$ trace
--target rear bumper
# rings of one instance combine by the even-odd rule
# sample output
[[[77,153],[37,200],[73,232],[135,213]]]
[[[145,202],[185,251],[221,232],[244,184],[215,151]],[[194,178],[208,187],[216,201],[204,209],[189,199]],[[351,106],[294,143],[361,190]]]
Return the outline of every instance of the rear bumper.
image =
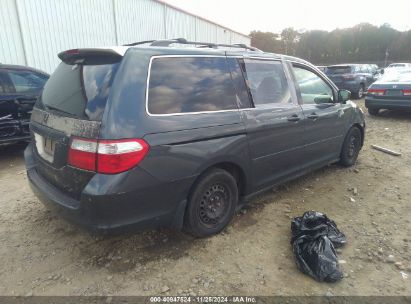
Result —
[[[411,100],[386,99],[380,99],[374,98],[367,96],[365,99],[365,105],[367,108],[388,109],[394,110],[397,109],[411,109]]]
[[[135,190],[124,192],[122,188],[117,186],[119,175],[106,176],[96,174],[95,178],[86,187],[78,200],[72,198],[51,184],[38,173],[32,157],[32,149],[30,144],[25,153],[28,180],[32,190],[42,203],[49,209],[71,222],[97,233],[121,233],[133,230],[140,230],[164,227],[181,228],[186,204],[185,195],[188,191],[192,179],[162,183],[156,180],[153,183],[153,178],[143,171],[139,172],[141,178],[150,179],[149,183],[141,181],[144,187],[138,187],[139,182],[133,179]],[[122,180],[122,185],[130,182]],[[96,189],[96,182],[100,187]]]

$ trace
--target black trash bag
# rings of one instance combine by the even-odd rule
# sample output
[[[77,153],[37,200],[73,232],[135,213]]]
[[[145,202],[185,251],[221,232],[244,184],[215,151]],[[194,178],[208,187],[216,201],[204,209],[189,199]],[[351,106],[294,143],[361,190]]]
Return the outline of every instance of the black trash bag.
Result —
[[[338,230],[337,225],[325,215],[321,213],[313,211],[303,213],[305,214],[301,217],[297,217],[292,220],[291,228],[292,232],[292,239],[291,241],[295,260],[298,267],[302,272],[309,275],[318,281],[333,282],[340,280],[344,274],[339,270],[338,261],[334,246],[338,247],[342,246],[347,242],[344,234]]]
[[[338,230],[336,223],[325,215],[319,212],[313,211],[309,211],[304,213],[302,217],[295,217],[292,221],[291,227],[293,239],[303,235],[308,235],[314,237],[324,235],[328,236],[328,237],[336,248],[342,247],[346,242],[346,238],[344,234]]]

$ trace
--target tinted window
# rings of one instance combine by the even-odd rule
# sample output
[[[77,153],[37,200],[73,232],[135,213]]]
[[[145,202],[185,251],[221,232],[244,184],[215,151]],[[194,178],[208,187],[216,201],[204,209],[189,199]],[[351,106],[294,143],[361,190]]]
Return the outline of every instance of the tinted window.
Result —
[[[333,96],[333,91],[331,87],[321,78],[316,74],[306,69],[298,67],[293,67],[293,69],[299,89],[303,103],[309,104],[332,103],[334,99]]]
[[[50,109],[60,111],[83,119],[100,120],[104,111],[107,100],[115,73],[119,64],[91,65],[69,65],[65,63],[61,63],[45,85],[43,93],[41,97],[41,102]]]
[[[16,93],[24,93],[31,94],[29,93],[38,94],[42,90],[44,85],[47,80],[46,76],[29,71],[19,70],[6,70],[14,86]]]
[[[148,100],[148,111],[152,114],[166,114],[211,111],[237,109],[235,90],[231,78],[227,64],[226,58],[221,57],[177,57],[175,58],[157,58],[152,61],[149,83]]]
[[[241,58],[240,60],[233,58],[228,58],[227,61],[231,72],[233,83],[237,92],[238,100],[240,108],[248,108],[252,107],[250,99],[243,72],[245,71],[244,62]]]
[[[291,95],[281,61],[275,61],[247,59],[245,61],[246,73],[248,82],[252,95],[255,107],[256,106],[264,104],[281,103],[291,103]]]
[[[2,71],[0,71],[0,93],[15,93],[14,88],[12,84],[9,75]]]

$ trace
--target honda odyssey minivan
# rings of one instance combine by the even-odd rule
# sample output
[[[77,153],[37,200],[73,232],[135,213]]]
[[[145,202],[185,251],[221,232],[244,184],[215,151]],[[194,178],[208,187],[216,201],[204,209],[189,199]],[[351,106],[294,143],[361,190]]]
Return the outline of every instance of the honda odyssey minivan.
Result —
[[[32,140],[25,152],[26,167],[30,184],[37,197],[46,205],[72,222],[95,231],[109,232],[135,228],[141,229],[163,227],[181,228],[195,236],[204,237],[217,233],[226,227],[236,210],[258,193],[331,163],[338,162],[344,166],[353,166],[363,144],[365,123],[362,111],[352,102],[348,91],[338,89],[323,73],[306,61],[292,57],[268,53],[243,45],[222,45],[194,42],[179,39],[144,42],[121,47],[74,49],[58,54],[62,61],[50,78],[33,110],[30,127]]]

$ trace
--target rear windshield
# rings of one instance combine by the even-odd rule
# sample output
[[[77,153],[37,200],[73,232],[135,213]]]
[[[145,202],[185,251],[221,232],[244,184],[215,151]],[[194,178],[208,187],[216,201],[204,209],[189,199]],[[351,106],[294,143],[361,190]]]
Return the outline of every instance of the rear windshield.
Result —
[[[379,80],[380,83],[383,82],[405,83],[407,83],[411,84],[411,70],[407,70],[409,71],[405,71],[394,73],[396,72],[391,73],[387,73],[380,79]]]
[[[331,75],[334,74],[344,74],[351,73],[352,69],[350,66],[333,66],[335,67],[330,66],[332,67],[327,67],[326,72]]]
[[[52,110],[83,119],[100,121],[104,111],[114,76],[118,68],[119,63],[98,65],[83,65],[79,64],[71,65],[62,62],[50,78],[46,84],[41,98],[41,102],[47,109]]]

